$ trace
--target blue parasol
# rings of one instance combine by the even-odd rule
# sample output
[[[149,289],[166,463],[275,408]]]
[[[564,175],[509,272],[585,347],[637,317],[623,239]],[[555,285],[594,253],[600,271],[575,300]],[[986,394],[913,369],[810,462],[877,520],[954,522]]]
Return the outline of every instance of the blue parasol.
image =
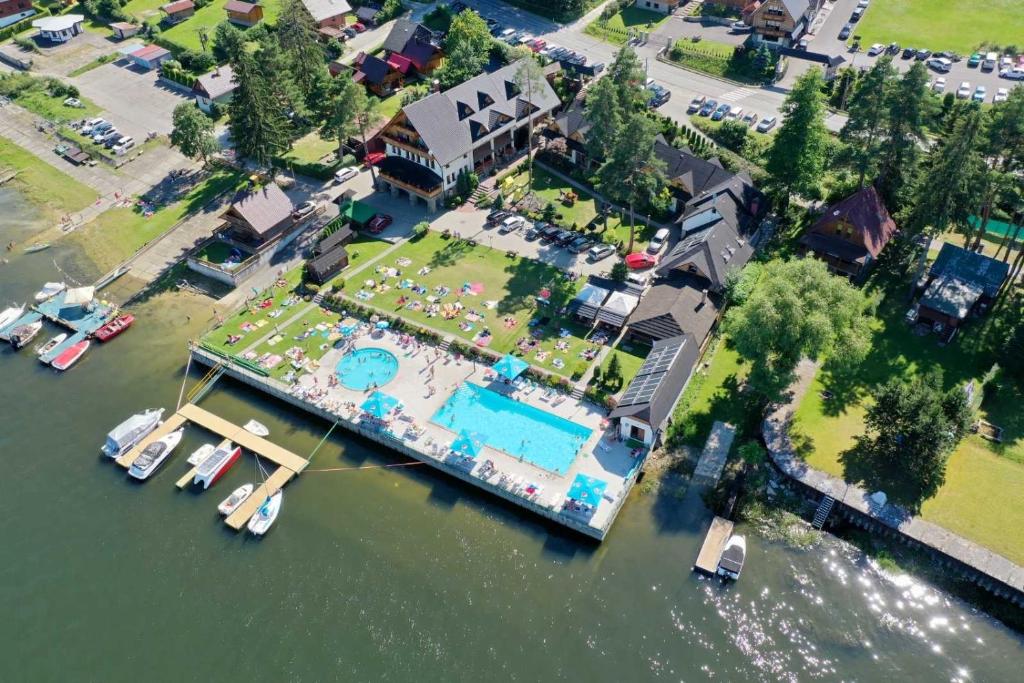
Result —
[[[514,379],[524,372],[530,366],[527,362],[510,354],[507,354],[497,361],[492,367],[499,374],[509,379]]]
[[[457,438],[451,445],[451,450],[458,454],[474,458],[480,453],[485,444],[483,437],[479,433],[466,430],[462,430]]]
[[[383,419],[401,403],[396,397],[375,390],[361,406],[361,410],[379,419]]]

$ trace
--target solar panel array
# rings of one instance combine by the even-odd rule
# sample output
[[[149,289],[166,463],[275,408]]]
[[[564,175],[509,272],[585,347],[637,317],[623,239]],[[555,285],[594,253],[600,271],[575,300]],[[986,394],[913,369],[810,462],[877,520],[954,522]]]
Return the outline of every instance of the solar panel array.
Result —
[[[667,375],[680,350],[685,343],[685,337],[665,344],[660,344],[652,349],[635,377],[632,381],[619,401],[618,406],[629,406],[650,403],[657,392],[660,385]]]

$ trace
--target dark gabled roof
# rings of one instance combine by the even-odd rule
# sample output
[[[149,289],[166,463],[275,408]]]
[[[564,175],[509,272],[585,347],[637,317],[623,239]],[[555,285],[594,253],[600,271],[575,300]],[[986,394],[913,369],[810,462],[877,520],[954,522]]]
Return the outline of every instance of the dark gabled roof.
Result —
[[[391,68],[385,61],[373,55],[364,55],[358,69],[358,73],[362,73],[363,77],[359,81],[374,84],[382,83]]]
[[[659,429],[670,415],[696,364],[699,356],[699,345],[691,335],[684,335],[656,341],[643,364],[619,400],[617,406],[610,414],[610,418],[629,417],[646,422]]]
[[[344,246],[336,246],[336,247],[317,256],[307,262],[307,271],[312,277],[316,281],[322,284],[342,269],[348,262],[348,256],[347,251]]]
[[[701,279],[684,274],[655,284],[640,298],[640,303],[630,315],[627,322],[630,331],[639,333],[654,339],[664,339],[690,333],[697,340],[704,340],[713,326],[718,314],[718,308],[711,296],[705,297]]]
[[[193,87],[193,91],[203,94],[212,100],[231,92],[238,86],[234,81],[234,76],[232,68],[229,63],[211,72],[198,77]]]
[[[443,165],[471,152],[474,140],[471,121],[484,126],[490,123],[490,112],[495,111],[513,118],[520,118],[527,104],[525,95],[518,92],[514,85],[515,75],[522,62],[515,62],[493,72],[479,75],[442,93],[436,93],[404,107],[403,111],[434,157]],[[533,107],[548,111],[559,105],[559,99],[546,80],[533,92]],[[482,91],[494,102],[481,110],[478,95]]]
[[[819,233],[810,233],[805,235],[800,239],[800,243],[816,254],[830,256],[846,262],[864,264],[867,258],[867,251],[862,247],[835,236]]]
[[[811,4],[810,0],[780,0],[783,5],[794,20],[799,20],[808,10]]]
[[[361,20],[373,20],[379,12],[381,8],[369,6],[362,6],[355,9],[355,16]]]
[[[224,8],[226,12],[247,15],[258,6],[256,3],[251,3],[240,0],[228,0],[225,5]]]
[[[567,138],[577,133],[585,136],[592,126],[586,116],[585,104],[579,100],[574,100],[567,108],[555,116],[553,120],[560,134]]]
[[[677,269],[692,271],[690,265],[709,280],[711,288],[716,291],[724,288],[728,274],[743,267],[753,254],[754,250],[743,226],[748,223],[732,196],[719,196],[715,201],[704,208],[713,219],[709,226],[682,238],[671,251],[663,258],[656,271],[660,275],[665,275]]]
[[[897,227],[875,187],[870,185],[827,209],[822,217],[815,222],[801,241],[806,244],[805,239],[816,234],[835,236],[837,227],[849,227],[853,229],[853,234],[840,240],[856,246],[862,258],[867,254],[875,258],[896,232]]]
[[[399,18],[394,24],[382,46],[385,51],[401,53],[405,51],[406,46],[414,39],[429,46],[434,39],[432,31],[419,23],[413,22],[405,18]]]
[[[190,0],[176,0],[176,1],[166,4],[160,7],[161,10],[168,14],[172,14],[190,9],[194,9],[194,3]]]
[[[693,154],[687,149],[678,149],[668,144],[660,134],[655,140],[654,153],[665,165],[664,175],[668,180],[677,182],[690,197],[698,197],[714,192],[721,186],[731,182],[738,177],[723,167],[717,159],[705,160]]]
[[[969,251],[949,243],[944,243],[930,270],[930,275],[936,278],[944,276],[954,277],[966,283],[980,287],[984,294],[989,297],[995,297],[1007,276],[1009,271],[1009,264],[978,253]]]
[[[410,61],[411,61],[416,68],[421,70],[425,68],[430,61],[439,50],[439,49],[432,44],[415,39],[407,43],[401,54]]]
[[[932,280],[920,301],[920,306],[934,310],[961,320],[965,319],[970,311],[982,295],[983,289],[980,285],[966,282],[955,276],[946,274]]]
[[[348,243],[354,238],[355,234],[349,225],[347,224],[342,226],[326,237],[318,241],[313,249],[314,254],[318,255],[326,253],[337,247]]]
[[[229,209],[246,222],[261,236],[266,234],[283,221],[290,218],[291,214],[294,210],[294,206],[289,198],[277,185],[270,183],[260,188],[240,191],[235,196]]]

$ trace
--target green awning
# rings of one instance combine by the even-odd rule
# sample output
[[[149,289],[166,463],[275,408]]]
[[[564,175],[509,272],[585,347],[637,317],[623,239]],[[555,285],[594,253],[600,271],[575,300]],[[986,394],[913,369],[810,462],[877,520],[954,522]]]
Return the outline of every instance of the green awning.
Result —
[[[358,200],[344,202],[339,209],[339,215],[347,218],[354,223],[364,225],[370,221],[377,213],[376,209]]]

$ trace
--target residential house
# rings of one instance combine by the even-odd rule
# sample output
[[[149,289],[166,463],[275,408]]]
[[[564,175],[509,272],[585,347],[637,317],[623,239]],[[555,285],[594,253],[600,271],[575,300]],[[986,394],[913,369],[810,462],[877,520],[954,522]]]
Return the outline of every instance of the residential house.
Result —
[[[113,32],[113,37],[117,40],[124,40],[137,34],[140,30],[142,26],[126,22],[114,22],[109,25]]]
[[[578,97],[564,109],[553,116],[548,127],[543,133],[549,143],[558,138],[562,138],[565,143],[564,155],[572,164],[586,169],[590,162],[586,149],[586,137],[590,129],[591,125],[586,116],[584,97]]]
[[[165,15],[163,22],[171,25],[181,23],[194,15],[195,11],[195,6],[192,0],[175,0],[175,1],[164,5],[159,8]]]
[[[440,65],[442,57],[440,37],[427,27],[404,18],[399,18],[394,24],[383,45],[389,63],[404,74],[408,74],[410,65],[417,72],[424,75],[429,74]]]
[[[83,24],[85,16],[78,14],[67,14],[46,17],[32,21],[32,27],[39,29],[39,38],[54,43],[64,43],[84,32]]]
[[[376,56],[360,52],[353,61],[353,65],[356,70],[353,76],[355,82],[366,87],[369,91],[380,97],[386,97],[402,86],[404,77],[404,73],[398,69],[394,68],[389,62]]]
[[[743,213],[751,217],[759,217],[769,207],[765,197],[754,185],[746,171],[736,174],[724,168],[718,158],[704,159],[695,155],[687,148],[677,148],[667,143],[664,137],[660,135],[655,140],[654,153],[664,166],[663,171],[672,199],[670,207],[672,211],[685,217],[686,221],[681,221],[684,234],[691,232],[699,227],[699,220],[694,216],[710,195],[727,194],[741,207]]]
[[[357,8],[354,13],[358,21],[367,26],[376,26],[376,18],[381,8],[373,5],[365,5]]]
[[[348,265],[349,258],[345,245],[351,242],[356,235],[349,226],[345,225],[316,243],[313,249],[313,254],[306,264],[306,272],[309,278],[314,282],[321,285],[330,280]]]
[[[484,73],[446,91],[434,94],[404,107],[388,123],[378,136],[385,144],[385,157],[378,166],[380,182],[396,196],[401,192],[407,193],[412,201],[422,198],[432,210],[436,210],[438,199],[453,192],[460,173],[473,172],[482,175],[515,158],[527,145],[530,122],[539,131],[560,102],[553,89],[545,82],[535,89],[530,99],[515,83],[515,76],[521,64],[517,62],[490,73]]]
[[[680,3],[680,0],[635,0],[634,5],[638,9],[665,14],[670,14],[676,10]]]
[[[629,317],[627,323],[627,338],[644,343],[651,343],[689,334],[701,345],[718,322],[720,308],[717,295],[711,293],[699,277],[681,273],[655,283],[644,294],[638,306]]]
[[[694,277],[696,286],[719,294],[724,290],[728,276],[745,265],[754,252],[750,234],[737,228],[736,205],[729,197],[715,197],[705,214],[713,219],[701,229],[683,237],[659,263],[655,271],[658,276],[667,278],[677,274],[686,274]]]
[[[896,233],[897,227],[877,190],[870,185],[836,204],[829,207],[801,238],[800,243],[804,254],[812,254],[826,262],[830,271],[847,276],[854,280],[860,280],[866,273],[881,251]]]
[[[686,334],[656,341],[641,367],[619,399],[609,418],[614,421],[621,438],[648,447],[653,447],[659,442],[661,433],[668,424],[678,402],[697,364],[700,354],[700,345],[692,335]]]
[[[318,29],[333,28],[343,28],[346,24],[346,18],[352,11],[350,4],[345,0],[302,0],[305,7]]]
[[[908,320],[929,325],[948,342],[971,314],[981,315],[992,305],[1009,273],[1009,264],[980,253],[970,251],[949,243],[944,243],[935,261],[929,270],[924,286],[924,292],[915,308],[908,315]]]
[[[31,0],[0,0],[0,28],[6,27],[33,15],[37,12],[32,4]]]
[[[234,24],[245,27],[249,27],[253,26],[263,19],[264,14],[262,5],[247,2],[240,0],[228,0],[224,7],[227,15],[227,20]]]
[[[277,185],[271,183],[262,187],[243,190],[237,193],[228,209],[220,217],[225,223],[224,234],[249,246],[259,248],[280,238],[287,229],[294,225],[292,214],[295,208],[292,202]]]
[[[151,70],[159,68],[162,63],[173,58],[172,53],[168,50],[157,45],[147,45],[129,54],[128,56],[132,63],[144,69]]]
[[[206,113],[210,113],[213,105],[226,106],[230,101],[237,84],[233,81],[233,71],[231,66],[227,64],[218,68],[213,71],[198,77],[192,89],[198,107]]]
[[[755,40],[787,47],[796,45],[809,28],[824,0],[756,0],[743,10],[744,22],[751,26]]]

